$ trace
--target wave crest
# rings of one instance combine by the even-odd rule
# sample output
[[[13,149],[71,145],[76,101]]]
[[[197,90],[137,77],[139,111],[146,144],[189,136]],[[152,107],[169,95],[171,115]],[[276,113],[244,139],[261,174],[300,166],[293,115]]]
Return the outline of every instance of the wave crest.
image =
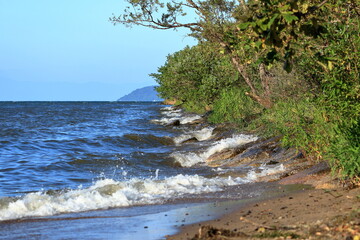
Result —
[[[220,191],[223,187],[240,184],[246,182],[242,179],[238,178],[221,178],[219,177],[210,179],[196,175],[181,175],[181,174],[161,180],[155,178],[149,179],[143,179],[135,178],[125,181],[116,181],[112,179],[105,179],[97,181],[89,188],[72,190],[53,193],[47,193],[39,192],[27,194],[21,198],[3,201],[0,201],[0,220],[8,220],[29,217],[51,216],[56,214],[87,211],[93,210],[140,205],[145,205],[158,203],[162,203],[170,199],[178,198],[186,194],[199,194]]]

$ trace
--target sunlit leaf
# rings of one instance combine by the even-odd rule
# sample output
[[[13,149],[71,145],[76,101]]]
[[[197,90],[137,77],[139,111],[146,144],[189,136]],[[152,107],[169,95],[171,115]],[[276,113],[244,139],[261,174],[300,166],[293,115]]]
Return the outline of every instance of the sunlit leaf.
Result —
[[[246,23],[241,23],[237,26],[242,30],[244,30],[251,24],[248,22],[244,22]]]
[[[296,16],[291,13],[284,13],[286,14],[282,14],[282,15],[286,22],[290,24],[291,23],[294,21],[295,21],[299,20],[297,16]]]
[[[277,9],[281,12],[284,12],[288,10],[290,7],[291,6],[287,4],[287,5],[282,6]]]
[[[333,64],[332,61],[328,61],[328,68],[331,72],[333,68]]]
[[[274,22],[279,16],[279,14],[274,14],[274,15],[270,20],[268,23],[268,28],[272,28],[271,27]]]
[[[262,46],[262,40],[261,42],[260,40],[256,42],[255,45],[258,49],[259,48]]]
[[[301,7],[302,13],[307,13],[308,11],[308,9],[309,5],[305,3],[306,4],[301,5]]]

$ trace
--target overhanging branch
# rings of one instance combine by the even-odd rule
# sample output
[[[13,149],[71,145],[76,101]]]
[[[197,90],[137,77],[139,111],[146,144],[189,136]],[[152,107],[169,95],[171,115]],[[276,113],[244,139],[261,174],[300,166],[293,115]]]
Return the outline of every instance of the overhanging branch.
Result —
[[[123,24],[133,24],[137,25],[151,28],[156,29],[160,29],[162,30],[180,28],[186,28],[190,29],[194,31],[199,31],[202,29],[201,28],[200,24],[196,23],[183,23],[185,24],[180,23],[168,24],[163,23],[154,21],[152,18],[144,20],[145,19],[139,20],[141,19],[127,20],[122,20],[121,17],[113,17],[108,20],[114,24],[120,23]]]

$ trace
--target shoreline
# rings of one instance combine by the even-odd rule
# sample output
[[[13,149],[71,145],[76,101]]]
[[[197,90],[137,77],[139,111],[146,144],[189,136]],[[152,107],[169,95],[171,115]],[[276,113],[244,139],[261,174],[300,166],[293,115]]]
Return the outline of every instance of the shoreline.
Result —
[[[182,227],[177,234],[165,238],[169,240],[206,239],[322,239],[360,239],[360,188],[346,189],[338,182],[331,178],[329,171],[318,165],[277,181],[279,187],[298,183],[299,184],[311,185],[313,189],[304,189],[300,191],[287,193],[283,196],[272,197],[264,200],[256,200],[240,207],[232,212],[223,212],[222,217],[212,220],[189,225]]]
[[[275,165],[281,167],[280,171],[268,172],[264,175],[260,174],[255,181],[259,183],[264,182],[271,182],[276,183],[279,189],[285,188],[298,183],[303,186],[312,186],[313,189],[305,189],[301,191],[293,192],[284,191],[284,194],[273,195],[251,200],[246,204],[238,204],[232,212],[223,211],[218,218],[208,221],[198,220],[196,224],[191,224],[180,227],[177,234],[164,236],[170,240],[203,239],[284,239],[292,238],[307,239],[353,239],[360,240],[360,222],[351,221],[355,214],[355,219],[360,219],[360,189],[346,190],[339,182],[331,177],[330,168],[326,162],[315,163],[307,161],[299,152],[292,148],[282,148],[278,137],[271,138],[260,138],[254,141],[236,146],[229,146],[207,157],[205,164],[210,167],[266,166]],[[232,127],[221,125],[215,126],[215,139],[222,139],[230,133],[234,134]],[[203,118],[191,124],[207,123],[207,119]],[[343,227],[338,226],[342,224],[346,230],[351,228],[350,232],[343,231]],[[333,220],[340,217],[342,222]]]

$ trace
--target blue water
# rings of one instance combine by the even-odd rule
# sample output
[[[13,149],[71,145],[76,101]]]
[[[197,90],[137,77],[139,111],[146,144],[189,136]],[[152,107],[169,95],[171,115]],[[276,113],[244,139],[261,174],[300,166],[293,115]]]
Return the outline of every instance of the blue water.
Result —
[[[200,116],[186,114],[158,103],[114,102],[0,102],[0,221],[27,217],[48,216],[64,213],[152,204],[161,204],[170,200],[188,197],[192,195],[221,191],[225,187],[239,184],[244,181],[219,177],[217,172],[203,164],[204,153],[192,154],[196,150],[207,147],[211,144],[206,140],[211,137],[213,128],[206,126],[201,127],[187,124]],[[185,140],[195,136],[201,141],[194,144],[181,144],[179,138]],[[175,119],[180,120],[181,126],[167,125]],[[215,151],[211,148],[208,152]]]
[[[259,176],[275,171],[283,171],[283,166],[264,166],[256,167],[246,166],[231,168],[215,168],[207,166],[206,161],[212,154],[256,140],[255,136],[236,133],[219,137],[219,131],[214,131],[215,127],[204,122],[193,124],[202,116],[187,113],[175,108],[151,102],[0,102],[0,221],[28,218],[48,217],[66,214],[129,207],[167,204],[187,200],[216,198],[227,199],[243,197],[242,192],[229,189],[254,181]]]
[[[178,109],[156,103],[132,102],[0,102],[0,239],[49,239],[78,238],[77,233],[95,239],[113,238],[126,239],[130,236],[143,239],[159,239],[166,234],[173,233],[185,218],[187,223],[207,220],[217,216],[231,205],[225,204],[222,210],[213,204],[199,206],[194,203],[201,201],[254,198],[266,192],[266,185],[252,185],[253,180],[271,171],[282,171],[282,166],[217,168],[207,167],[206,160],[209,156],[220,151],[256,140],[256,137],[242,134],[216,135],[215,127],[206,123],[192,124],[201,116],[185,113]],[[188,217],[188,207],[198,214]],[[163,227],[162,232],[157,231],[157,227]]]
[[[81,184],[90,184],[96,178],[109,176],[117,178],[122,177],[116,173],[122,168],[126,168],[130,175],[147,175],[155,166],[160,159],[152,154],[169,151],[167,147],[156,141],[146,141],[142,139],[129,139],[126,135],[135,134],[140,135],[144,134],[161,136],[173,134],[165,131],[163,127],[150,123],[150,118],[158,118],[160,106],[156,103],[87,102],[1,102],[0,110],[0,196],[7,196],[25,192],[54,189],[73,188]],[[152,156],[148,159],[143,159],[145,154]]]

